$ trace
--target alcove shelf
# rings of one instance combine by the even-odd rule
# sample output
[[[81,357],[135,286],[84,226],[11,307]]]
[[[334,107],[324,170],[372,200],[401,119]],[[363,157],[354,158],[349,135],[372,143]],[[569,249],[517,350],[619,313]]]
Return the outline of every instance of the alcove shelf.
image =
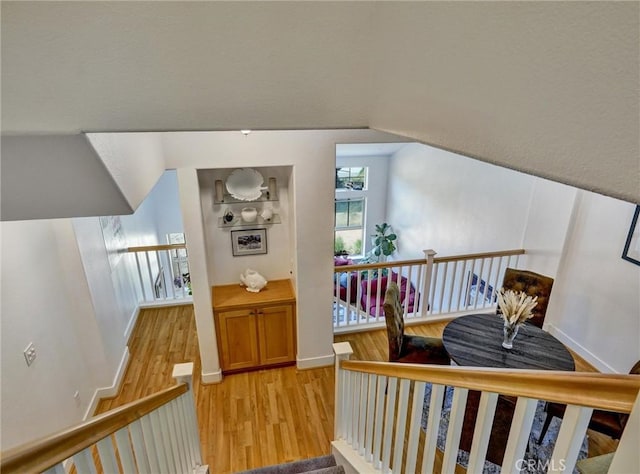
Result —
[[[277,193],[272,193],[268,190],[262,191],[260,198],[250,201],[242,200],[235,198],[231,195],[226,193],[223,196],[221,200],[217,200],[214,195],[213,202],[215,205],[222,204],[226,204],[241,203],[245,204],[253,202],[275,202],[279,200]]]
[[[260,216],[257,216],[255,221],[251,222],[247,222],[243,221],[239,215],[234,217],[230,222],[225,222],[223,217],[218,217],[218,227],[225,228],[242,227],[261,226],[281,223],[280,215],[275,213],[274,213],[270,219],[266,220]]]

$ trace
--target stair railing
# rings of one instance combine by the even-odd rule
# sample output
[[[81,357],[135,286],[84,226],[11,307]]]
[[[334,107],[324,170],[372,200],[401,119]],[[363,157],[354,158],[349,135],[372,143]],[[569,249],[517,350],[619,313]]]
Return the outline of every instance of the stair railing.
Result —
[[[154,303],[188,299],[191,297],[191,289],[190,274],[187,255],[186,244],[167,244],[150,246],[128,247],[127,252],[135,257],[137,273],[137,288],[143,302]]]
[[[540,400],[568,404],[559,430],[551,459],[544,460],[549,471],[573,472],[593,409],[630,413],[640,391],[640,377],[631,375],[524,370],[484,369],[466,367],[387,363],[348,360],[352,351],[348,343],[334,344],[336,359],[335,431],[332,446],[345,459],[358,468],[358,472],[411,473],[417,472],[428,473],[434,472],[438,434],[440,427],[445,387],[453,387],[453,391],[444,451],[439,454],[443,473],[454,473],[462,431],[468,391],[473,390],[482,392],[466,469],[468,473],[482,472],[499,394],[518,397],[502,464],[502,472],[518,472],[522,470],[536,407]],[[426,384],[432,384],[426,427],[422,425]],[[619,445],[626,440],[624,432]]]
[[[519,256],[525,253],[525,249],[520,249],[460,255],[445,257],[436,257],[436,252],[430,249],[424,251],[425,257],[421,259],[341,266],[334,266],[334,312],[333,316],[334,332],[338,333],[370,329],[384,326],[384,314],[382,306],[386,282],[392,281],[397,283],[400,289],[405,322],[422,322],[440,317],[448,317],[496,307],[496,292],[500,287],[506,267],[518,268]]]
[[[92,418],[85,422],[33,442],[3,452],[0,464],[0,471],[4,474],[40,473],[63,474],[68,471],[70,461],[78,474],[102,472],[107,473],[127,473],[134,472],[191,474],[197,470],[202,471],[201,449],[192,386],[193,363],[175,364],[173,374],[176,385]]]

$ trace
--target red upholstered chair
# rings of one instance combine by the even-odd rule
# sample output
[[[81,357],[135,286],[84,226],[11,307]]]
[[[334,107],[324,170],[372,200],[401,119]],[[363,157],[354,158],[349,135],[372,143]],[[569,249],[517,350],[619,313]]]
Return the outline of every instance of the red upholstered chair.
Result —
[[[385,291],[384,312],[388,334],[389,350],[389,361],[394,362],[427,364],[450,365],[450,359],[443,345],[442,340],[438,338],[409,335],[404,334],[403,309],[400,302],[400,290],[395,282],[389,282]]]
[[[607,435],[614,439],[620,439],[627,422],[628,418],[627,414],[606,411],[597,409],[593,411],[588,428]],[[545,404],[546,417],[538,442],[539,444],[543,440],[551,421],[554,416],[562,419],[567,405],[549,402]],[[629,374],[634,375],[640,375],[640,360],[631,369]]]
[[[533,317],[527,321],[542,329],[554,280],[555,279],[529,271],[507,268],[504,277],[502,286],[505,290],[522,291],[528,295],[538,297],[538,301],[536,306],[532,311]]]
[[[364,278],[361,282],[361,297],[360,302],[362,310],[366,311],[369,306],[369,314],[374,317],[377,314],[381,316],[385,313],[383,308],[388,282],[392,281],[397,285],[399,281],[399,300],[403,309],[407,298],[407,311],[410,313],[414,311],[414,306],[416,298],[416,290],[412,283],[410,283],[406,277],[397,275],[399,274],[391,271],[390,275],[380,276],[372,279],[370,283]],[[370,284],[370,295],[367,294]],[[380,287],[379,294],[377,288]]]

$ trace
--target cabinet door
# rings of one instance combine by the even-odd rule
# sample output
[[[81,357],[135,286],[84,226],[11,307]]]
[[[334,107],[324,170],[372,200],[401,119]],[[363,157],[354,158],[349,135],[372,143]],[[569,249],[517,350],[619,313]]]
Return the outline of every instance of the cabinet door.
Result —
[[[228,371],[249,368],[259,365],[256,318],[255,311],[251,310],[233,310],[219,313],[219,344],[221,345],[222,365],[222,369]]]
[[[258,309],[258,326],[260,361],[260,365],[267,365],[283,363],[295,361],[295,356],[294,311],[292,305],[282,305]]]

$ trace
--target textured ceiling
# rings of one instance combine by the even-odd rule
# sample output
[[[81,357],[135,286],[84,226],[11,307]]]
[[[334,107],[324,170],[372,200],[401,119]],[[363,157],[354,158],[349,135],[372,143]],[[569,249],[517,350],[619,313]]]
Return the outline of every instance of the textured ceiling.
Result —
[[[2,131],[9,134],[76,133],[81,131],[279,129],[369,127],[392,132],[488,161],[631,201],[640,201],[639,10],[637,2],[10,2],[2,1]]]

